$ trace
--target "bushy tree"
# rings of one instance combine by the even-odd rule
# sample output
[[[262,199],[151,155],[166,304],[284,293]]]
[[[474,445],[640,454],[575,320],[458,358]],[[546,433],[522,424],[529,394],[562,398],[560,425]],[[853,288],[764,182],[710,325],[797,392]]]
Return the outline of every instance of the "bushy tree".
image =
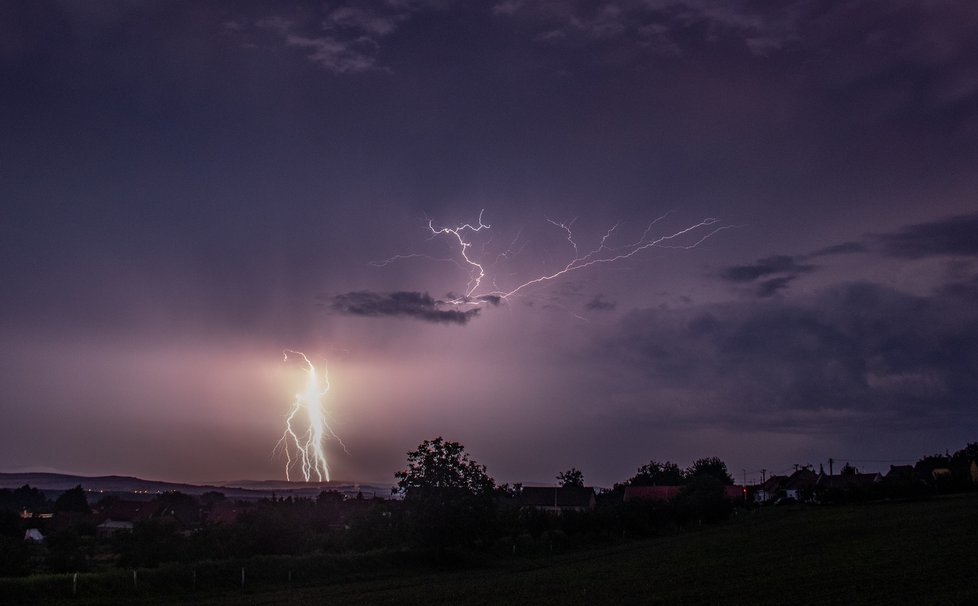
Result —
[[[638,468],[637,473],[627,483],[632,486],[675,485],[681,485],[684,481],[684,477],[683,472],[677,464],[667,461],[662,463],[652,460],[648,463]]]
[[[969,442],[965,447],[956,452],[952,456],[952,458],[969,462],[974,461],[978,461],[978,442]]]
[[[68,512],[89,513],[90,509],[84,489],[79,484],[74,488],[67,490],[59,496],[55,502],[54,510],[58,512]]]
[[[556,477],[561,487],[584,487],[584,480],[583,473],[579,470],[572,467],[571,469],[559,473]]]
[[[35,513],[44,510],[49,510],[49,503],[43,493],[43,492],[26,484],[21,487],[14,490],[4,489],[0,489],[0,510],[8,510],[18,512],[25,509]]]
[[[470,459],[461,444],[438,438],[423,441],[416,450],[409,452],[407,469],[395,473],[397,491],[403,495],[413,536],[420,545],[442,549],[450,545],[468,543],[485,535],[492,526],[494,481],[487,473],[485,467]]]
[[[726,465],[722,460],[717,457],[710,457],[696,460],[686,471],[686,477],[689,482],[701,476],[707,476],[715,478],[725,485],[734,485],[733,477],[729,473]]]

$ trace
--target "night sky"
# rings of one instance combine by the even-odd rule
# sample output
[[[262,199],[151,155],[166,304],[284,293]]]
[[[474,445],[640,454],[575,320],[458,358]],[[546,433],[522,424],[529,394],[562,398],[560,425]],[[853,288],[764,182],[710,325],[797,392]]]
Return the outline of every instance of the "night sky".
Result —
[[[272,453],[303,370],[281,350],[301,350],[329,371],[328,411],[348,453],[333,439],[326,444],[336,479],[389,482],[418,442],[440,435],[459,442],[500,481],[547,482],[572,465],[598,486],[624,480],[650,458],[688,464],[697,457],[719,455],[735,474],[837,459],[871,471],[978,440],[978,12],[973,2],[620,0],[613,2],[394,0],[348,3],[11,1],[0,9],[0,471],[53,470],[189,481],[283,478],[283,459]],[[652,236],[668,235],[711,218],[718,222],[613,263],[584,268],[504,298],[454,304],[471,280],[457,241],[429,230],[480,222],[490,227],[472,234],[467,254],[487,270],[480,292],[501,291],[555,271],[606,240],[607,249],[637,241],[653,220]]]

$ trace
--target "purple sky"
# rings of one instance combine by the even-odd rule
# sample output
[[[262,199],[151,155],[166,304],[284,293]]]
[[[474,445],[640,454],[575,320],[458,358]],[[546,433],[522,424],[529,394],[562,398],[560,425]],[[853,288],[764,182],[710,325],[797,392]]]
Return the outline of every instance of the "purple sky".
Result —
[[[370,2],[78,2],[3,2],[0,22],[0,470],[49,469],[190,481],[282,477],[284,460],[271,454],[301,377],[301,365],[282,363],[282,349],[301,350],[330,367],[329,412],[350,453],[327,443],[334,478],[391,481],[414,445],[439,435],[459,442],[500,481],[546,482],[573,465],[597,486],[626,479],[645,461],[721,456],[736,473],[841,459],[872,469],[978,440],[978,36],[978,12],[970,1],[802,2],[667,0],[600,2],[393,0]],[[467,290],[458,247],[427,229],[479,221],[487,223],[468,251],[488,269],[484,290],[504,289],[559,269],[575,255],[566,233],[547,221],[570,223],[582,253],[616,225],[609,247],[635,241],[652,220],[674,210],[652,233],[666,234],[713,216],[729,227],[691,250],[656,247],[522,291],[496,305],[453,307],[446,300]],[[421,254],[381,266],[384,258]]]

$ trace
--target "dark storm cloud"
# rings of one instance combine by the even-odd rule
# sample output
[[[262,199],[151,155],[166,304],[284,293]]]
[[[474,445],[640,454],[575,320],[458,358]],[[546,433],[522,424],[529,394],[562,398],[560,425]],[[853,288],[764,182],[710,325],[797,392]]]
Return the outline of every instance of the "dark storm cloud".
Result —
[[[802,275],[814,271],[816,266],[804,263],[805,256],[776,255],[760,259],[752,264],[727,267],[719,273],[720,277],[728,282],[740,284],[752,283],[754,287],[752,293],[759,298],[768,298],[788,288],[792,282]]]
[[[334,296],[330,299],[329,308],[343,314],[371,317],[406,317],[436,323],[450,323],[463,325],[480,313],[478,308],[462,311],[454,309],[442,309],[443,303],[432,298],[427,293],[409,292],[377,293],[368,291],[357,291]]]
[[[902,429],[944,423],[959,416],[971,416],[978,389],[978,378],[973,371],[978,355],[978,313],[969,294],[961,291],[942,291],[926,297],[916,297],[867,282],[838,286],[801,302],[734,303],[666,313],[659,310],[636,311],[623,320],[617,337],[607,341],[601,354],[641,376],[662,393],[688,394],[687,414],[698,423],[711,423],[731,427],[775,428],[799,431],[852,429],[855,422],[867,429],[881,425]]]
[[[611,311],[615,309],[617,305],[617,301],[608,301],[604,299],[603,295],[598,294],[585,305],[585,309],[592,311]]]
[[[978,256],[978,213],[951,217],[939,221],[923,223],[907,226],[893,233],[879,234],[871,236],[871,240],[881,251],[884,255],[905,259],[918,259],[937,256]]]
[[[867,235],[862,241],[852,241],[826,247],[810,253],[807,257],[869,253],[875,253],[887,257],[911,260],[945,256],[956,257],[978,257],[978,213],[974,214],[953,216],[934,221],[909,225],[892,232]],[[790,257],[771,257],[780,259]],[[806,258],[799,256],[794,259]]]
[[[812,271],[816,266],[801,264],[802,257],[783,255],[778,255],[760,259],[753,264],[727,267],[719,275],[726,280],[733,282],[750,282],[769,275],[783,273],[795,275]]]
[[[797,277],[797,274],[760,281],[757,285],[755,292],[756,296],[763,298],[771,297],[778,292],[787,288]]]
[[[874,253],[887,257],[912,260],[936,257],[978,257],[978,214],[947,217],[937,221],[908,225],[893,232],[867,235],[863,241],[851,241],[825,247],[806,255],[776,255],[760,259],[752,264],[727,267],[720,272],[720,278],[733,283],[753,283],[756,287],[753,292],[757,297],[766,298],[788,288],[791,283],[802,275],[816,270],[818,266],[806,263],[806,259],[825,256]]]

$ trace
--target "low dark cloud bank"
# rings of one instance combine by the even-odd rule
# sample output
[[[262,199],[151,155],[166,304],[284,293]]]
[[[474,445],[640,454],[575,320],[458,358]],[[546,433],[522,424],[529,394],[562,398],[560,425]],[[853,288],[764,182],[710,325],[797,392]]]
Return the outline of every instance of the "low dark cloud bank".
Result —
[[[611,311],[615,309],[617,305],[617,301],[609,301],[605,300],[603,295],[598,294],[585,305],[585,309],[589,311]]]
[[[328,305],[330,309],[343,314],[368,317],[407,317],[434,323],[446,323],[463,325],[479,314],[480,309],[476,308],[465,310],[443,308],[444,302],[436,300],[426,293],[405,291],[388,293],[379,293],[367,291],[357,291],[334,296],[330,299]]]
[[[978,256],[978,213],[968,215],[953,216],[939,221],[916,224],[904,227],[895,232],[874,235],[870,238],[886,256],[908,259],[918,259],[936,256]]]
[[[720,277],[729,282],[741,284],[753,283],[755,287],[754,293],[757,297],[764,298],[770,297],[789,286],[791,282],[801,275],[815,270],[816,266],[804,263],[804,256],[777,255],[761,259],[752,264],[732,266],[720,271]]]
[[[612,362],[617,372],[633,373],[648,386],[648,407],[680,403],[688,421],[741,429],[767,429],[785,431],[870,431],[880,428],[907,430],[929,426],[952,426],[972,416],[978,390],[978,308],[974,304],[978,277],[939,289],[927,297],[914,296],[871,283],[840,284],[806,300],[732,303],[664,313],[660,310],[635,311],[623,319],[618,335],[604,341],[599,355]],[[682,402],[656,402],[660,397],[681,398]]]
[[[800,276],[817,270],[819,266],[808,263],[808,259],[833,255],[864,254],[875,254],[886,257],[910,260],[916,260],[934,257],[978,257],[978,213],[948,217],[937,221],[909,225],[892,232],[867,235],[862,241],[851,241],[829,246],[805,255],[775,255],[760,259],[753,263],[727,267],[719,272],[719,278],[735,284],[750,284],[754,286],[754,294],[760,298],[767,298],[785,289]]]

